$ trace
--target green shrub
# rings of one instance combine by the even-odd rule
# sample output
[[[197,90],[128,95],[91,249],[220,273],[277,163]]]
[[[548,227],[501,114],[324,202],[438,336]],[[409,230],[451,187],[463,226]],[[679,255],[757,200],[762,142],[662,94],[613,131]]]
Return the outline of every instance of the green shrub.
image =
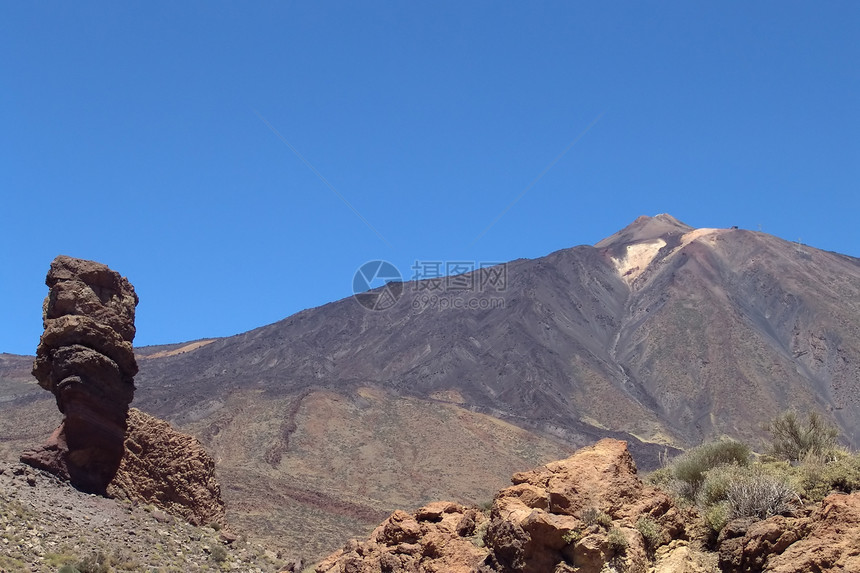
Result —
[[[696,497],[696,502],[708,526],[717,533],[732,519],[743,517],[755,517],[761,519],[790,510],[798,495],[790,485],[789,467],[785,465],[757,464],[752,466],[722,465],[707,471]]]
[[[77,568],[72,565],[68,563],[67,563],[58,569],[58,573],[81,573]]]
[[[742,479],[749,473],[749,468],[736,465],[722,465],[711,469],[705,472],[703,480],[699,488],[695,501],[699,507],[706,508],[727,499],[727,493],[732,483]]]
[[[673,477],[683,485],[679,493],[691,500],[695,499],[704,480],[706,471],[722,465],[736,464],[743,466],[747,465],[751,451],[748,446],[740,442],[729,440],[722,440],[701,445],[686,452],[674,460],[671,467]]]
[[[653,471],[644,476],[644,480],[651,485],[664,488],[668,487],[673,477],[672,467],[666,466]]]
[[[622,530],[616,527],[612,527],[607,534],[607,540],[609,547],[614,553],[619,555],[626,553],[628,543],[624,535]]]
[[[612,520],[610,516],[594,507],[589,507],[582,512],[581,519],[587,526],[598,525],[606,529],[612,526]]]
[[[224,562],[227,558],[228,554],[227,550],[223,546],[219,544],[215,544],[211,549],[211,555],[212,559],[218,563]]]
[[[652,551],[659,545],[662,538],[662,529],[658,523],[648,516],[643,516],[637,520],[636,525],[635,523],[636,528],[642,536],[647,549]]]
[[[562,538],[565,544],[569,544],[578,542],[582,536],[582,531],[575,529],[571,529],[564,534]]]
[[[766,430],[771,434],[771,441],[768,453],[776,458],[793,462],[802,460],[809,454],[826,457],[835,451],[838,429],[827,421],[817,412],[813,411],[808,413],[805,423],[800,420],[797,412],[792,410],[783,413],[776,417],[766,426]]]
[[[796,484],[803,497],[815,501],[819,501],[834,491],[849,493],[860,490],[860,455],[838,450],[834,450],[828,459],[810,454],[803,459],[802,463],[791,469]]]
[[[478,505],[478,509],[485,514],[488,515],[492,509],[494,500],[490,499],[491,500],[486,500],[482,502]]]
[[[727,501],[723,501],[714,504],[704,509],[704,517],[705,521],[712,531],[718,534],[723,529],[730,519],[730,509]]]
[[[77,561],[77,557],[67,553],[57,553],[49,552],[44,555],[44,563],[50,567],[62,568],[62,566],[67,565],[71,567],[74,562]]]
[[[78,562],[74,567],[79,573],[110,573],[110,567],[111,563],[109,558],[104,553],[98,552],[87,557]]]

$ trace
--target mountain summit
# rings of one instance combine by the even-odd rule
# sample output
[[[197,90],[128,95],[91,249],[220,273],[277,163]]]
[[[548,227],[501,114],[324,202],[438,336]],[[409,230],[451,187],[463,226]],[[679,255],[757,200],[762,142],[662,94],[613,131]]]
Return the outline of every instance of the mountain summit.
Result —
[[[690,232],[695,229],[667,214],[659,214],[653,217],[641,216],[634,220],[630,225],[597,243],[595,248],[606,248],[621,245],[627,245],[661,239],[676,235],[682,235]]]

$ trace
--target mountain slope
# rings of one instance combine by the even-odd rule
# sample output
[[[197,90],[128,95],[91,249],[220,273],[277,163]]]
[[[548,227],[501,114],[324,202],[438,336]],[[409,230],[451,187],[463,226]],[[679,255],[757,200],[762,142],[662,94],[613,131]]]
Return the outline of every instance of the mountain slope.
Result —
[[[758,433],[756,420],[792,405],[830,410],[853,444],[859,441],[856,405],[860,359],[860,260],[791,243],[764,234],[740,230],[693,229],[666,215],[641,219],[593,247],[572,247],[539,259],[508,263],[506,291],[451,294],[464,300],[502,298],[504,307],[473,310],[416,309],[412,303],[424,294],[422,283],[407,283],[401,302],[388,311],[371,312],[347,298],[245,334],[212,342],[189,352],[143,361],[138,382],[143,405],[184,424],[212,408],[211,400],[237,388],[257,388],[270,397],[321,388],[342,392],[373,384],[393,393],[454,403],[560,437],[577,446],[610,429],[684,447],[720,432],[750,437]]]

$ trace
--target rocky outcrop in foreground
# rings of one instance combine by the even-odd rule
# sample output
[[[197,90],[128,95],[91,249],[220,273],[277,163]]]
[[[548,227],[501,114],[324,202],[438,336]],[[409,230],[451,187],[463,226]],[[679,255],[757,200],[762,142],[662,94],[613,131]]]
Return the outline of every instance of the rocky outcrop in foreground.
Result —
[[[432,503],[411,515],[397,510],[363,542],[353,541],[317,565],[316,573],[609,573],[617,570],[632,573],[841,573],[860,571],[860,493],[830,495],[823,502],[799,509],[792,515],[778,515],[765,520],[739,519],[728,523],[716,541],[717,551],[707,550],[708,534],[692,509],[678,509],[665,493],[640,482],[625,442],[606,439],[567,458],[512,477],[513,486],[497,492],[489,517],[478,511],[447,502]]]
[[[40,385],[54,394],[59,409],[65,416],[62,423],[45,444],[22,455],[21,460],[70,481],[75,487],[83,491],[103,494],[122,460],[128,408],[134,396],[134,375],[138,372],[131,343],[135,334],[134,318],[138,297],[129,281],[103,264],[59,255],[52,263],[46,279],[50,291],[43,305],[44,332],[37,350],[33,373]]]
[[[340,551],[332,555],[317,566],[316,571],[320,573],[354,572],[406,572],[423,571],[461,573],[468,573],[486,557],[487,551],[480,546],[480,534],[486,527],[487,519],[481,512],[450,502],[436,502],[421,508],[414,515],[398,510],[373,531],[368,541],[364,542],[351,541]]]
[[[129,412],[125,452],[116,475],[108,487],[108,495],[154,505],[184,518],[193,525],[225,524],[225,512],[219,485],[214,475],[215,463],[197,439],[177,431],[164,421],[132,408]]]
[[[775,516],[762,521],[755,522],[740,520],[730,523],[720,535],[719,546],[720,569],[725,571],[783,573],[799,573],[803,572],[836,573],[860,571],[860,492],[849,494],[833,494],[824,499],[818,506],[797,516]]]
[[[425,572],[521,572],[525,573],[564,572],[596,573],[609,564],[630,572],[647,571],[658,548],[685,536],[682,516],[667,495],[641,482],[625,442],[607,439],[579,451],[568,459],[551,463],[531,471],[514,474],[512,487],[502,490],[495,497],[489,519],[476,510],[445,502],[425,506],[412,516],[398,510],[377,528],[367,542],[352,542],[317,566],[316,573]]]

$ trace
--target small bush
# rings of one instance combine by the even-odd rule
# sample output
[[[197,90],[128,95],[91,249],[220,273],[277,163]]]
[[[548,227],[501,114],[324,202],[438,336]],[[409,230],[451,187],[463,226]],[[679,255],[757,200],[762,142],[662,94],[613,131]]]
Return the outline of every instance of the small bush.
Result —
[[[704,478],[697,494],[695,501],[699,507],[706,508],[727,499],[727,493],[732,483],[744,479],[749,473],[749,468],[735,465],[723,465],[711,469],[705,472]]]
[[[852,455],[844,451],[834,450],[830,455],[830,460],[811,454],[807,455],[802,462],[791,470],[800,493],[806,498],[815,501],[819,501],[834,491],[849,493],[860,490],[860,455]]]
[[[574,529],[566,531],[562,538],[565,544],[569,544],[578,542],[582,536],[582,532],[579,530]]]
[[[798,495],[789,484],[788,466],[768,464],[751,466],[723,465],[707,471],[696,498],[696,502],[708,526],[717,533],[732,519],[743,517],[755,517],[761,519],[789,511]]]
[[[636,523],[636,528],[642,536],[645,544],[646,548],[652,551],[659,545],[662,538],[662,529],[658,523],[648,516],[642,516]]]
[[[74,562],[77,561],[77,557],[67,553],[53,553],[49,552],[44,555],[44,561],[46,565],[60,569],[63,565],[68,565],[71,567]]]
[[[214,561],[218,563],[224,562],[227,558],[228,554],[227,550],[223,546],[219,544],[215,544],[211,549],[211,556]]]
[[[612,518],[607,514],[603,512],[599,512],[597,519],[597,524],[605,529],[611,528],[612,524]]]
[[[771,475],[759,470],[754,470],[731,482],[726,492],[726,500],[731,518],[744,517],[754,517],[761,519],[791,511],[793,500],[797,499],[797,493],[789,486],[785,477]]]
[[[705,508],[704,513],[704,517],[705,521],[711,530],[717,534],[723,529],[730,519],[731,511],[728,502],[722,501]]]
[[[79,561],[74,567],[79,573],[110,573],[111,559],[100,552],[99,553],[93,554]]]
[[[802,460],[808,455],[827,456],[835,450],[838,429],[827,421],[818,413],[814,411],[808,413],[805,423],[801,421],[796,411],[787,411],[774,418],[765,428],[771,435],[771,442],[768,454],[776,458],[793,462]]]
[[[680,493],[691,500],[695,498],[704,480],[706,472],[721,465],[737,464],[743,466],[747,465],[750,454],[750,448],[743,443],[731,440],[723,440],[715,442],[707,443],[688,451],[676,458],[671,467],[673,476],[685,486]]]
[[[624,535],[622,530],[616,527],[612,527],[607,534],[607,541],[610,548],[615,554],[622,554],[626,553],[628,543]]]
[[[612,524],[612,520],[610,516],[594,507],[589,507],[582,512],[581,519],[587,526],[598,525],[606,529],[608,529]]]
[[[489,513],[492,509],[494,500],[490,499],[491,500],[486,500],[482,502],[478,505],[478,509],[484,514],[489,515]]]
[[[673,476],[672,468],[670,466],[666,466],[653,471],[647,474],[644,478],[645,481],[651,485],[665,488],[669,486]]]

